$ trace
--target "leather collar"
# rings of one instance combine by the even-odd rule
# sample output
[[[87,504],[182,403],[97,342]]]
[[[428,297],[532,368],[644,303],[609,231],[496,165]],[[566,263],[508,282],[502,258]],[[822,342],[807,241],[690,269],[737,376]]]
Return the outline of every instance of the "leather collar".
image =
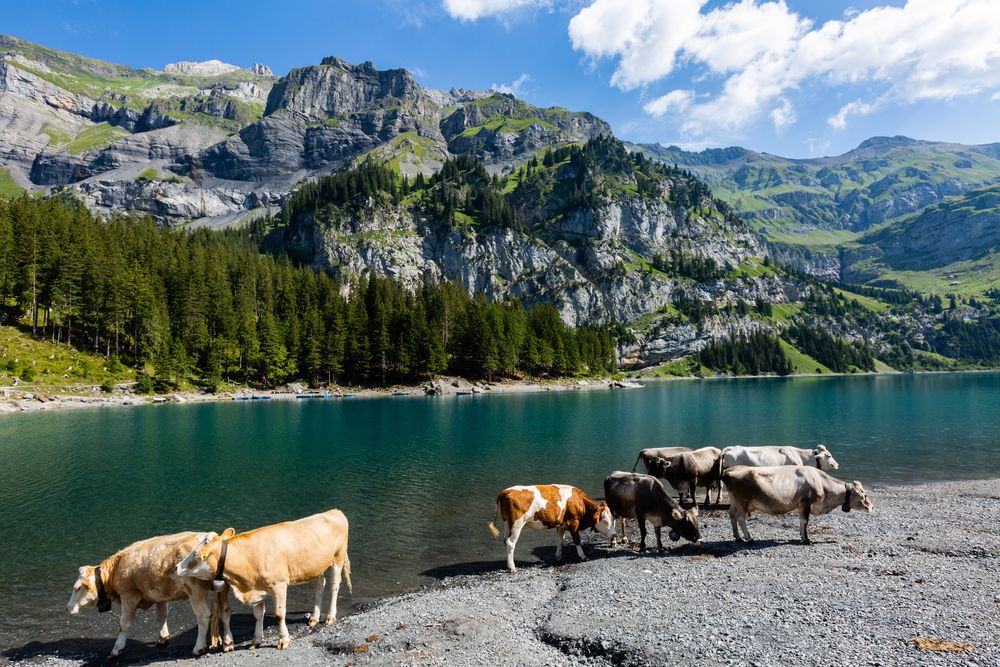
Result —
[[[849,485],[845,485],[846,492],[844,502],[842,506],[842,511],[847,512],[851,512],[851,504],[852,496],[854,492],[852,487]]]
[[[112,607],[112,602],[108,596],[102,580],[101,570],[100,566],[97,566],[94,571],[95,582],[98,596],[97,603],[97,609],[99,613],[104,613],[110,611]]]
[[[216,592],[221,591],[226,584],[223,575],[224,575],[225,565],[228,549],[228,540],[222,540],[220,555],[216,571],[211,583],[212,585],[212,590]]]

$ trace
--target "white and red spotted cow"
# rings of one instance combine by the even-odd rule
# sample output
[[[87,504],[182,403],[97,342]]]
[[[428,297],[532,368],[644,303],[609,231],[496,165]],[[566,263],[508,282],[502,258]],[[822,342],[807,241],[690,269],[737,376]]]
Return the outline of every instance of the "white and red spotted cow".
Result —
[[[580,540],[580,531],[590,528],[609,538],[613,529],[613,517],[605,502],[597,502],[576,487],[560,484],[515,486],[503,490],[497,497],[497,512],[506,524],[506,535],[507,567],[512,572],[516,572],[513,553],[523,527],[541,530],[556,528],[558,537],[557,558],[561,560],[564,534],[569,531],[582,561],[586,559]],[[494,521],[488,525],[494,536],[500,537]]]

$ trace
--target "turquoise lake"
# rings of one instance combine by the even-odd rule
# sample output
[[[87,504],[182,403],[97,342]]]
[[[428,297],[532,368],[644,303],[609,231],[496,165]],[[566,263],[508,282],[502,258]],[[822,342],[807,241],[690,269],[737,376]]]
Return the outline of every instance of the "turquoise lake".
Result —
[[[64,609],[78,565],[94,564],[126,544],[148,536],[186,530],[247,529],[339,506],[351,521],[350,551],[355,587],[353,605],[418,587],[443,573],[501,565],[503,549],[484,528],[493,517],[496,492],[512,484],[563,482],[600,496],[603,478],[614,469],[632,469],[638,448],[662,445],[827,444],[841,464],[838,477],[871,485],[1000,476],[1000,373],[650,382],[644,389],[459,397],[347,399],[322,401],[223,402],[7,415],[0,418],[0,584],[0,644],[13,647],[39,638],[102,637],[114,637],[118,613],[98,616],[90,609],[70,618]],[[532,548],[554,544],[552,534],[526,534],[518,547],[518,561],[533,561]],[[305,610],[309,587],[302,587],[289,599],[292,612]],[[728,524],[707,525],[706,540],[729,539]],[[179,629],[189,626],[190,611],[182,611]],[[341,610],[352,607],[344,588]]]

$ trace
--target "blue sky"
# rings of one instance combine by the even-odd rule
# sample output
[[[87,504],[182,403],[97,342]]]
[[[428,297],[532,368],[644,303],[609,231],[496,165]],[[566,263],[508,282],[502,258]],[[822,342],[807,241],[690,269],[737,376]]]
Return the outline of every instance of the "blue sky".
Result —
[[[698,147],[737,145],[793,157],[843,153],[870,136],[904,134],[915,138],[974,143],[1000,141],[1000,3],[995,0],[770,1],[658,0],[417,0],[222,2],[178,0],[165,4],[99,0],[5,0],[1,31],[48,46],[137,67],[162,68],[168,61],[217,59],[243,66],[262,61],[279,74],[335,54],[354,62],[372,60],[379,68],[406,67],[429,87],[502,88],[541,106],[556,105],[592,112],[608,120],[621,139]]]

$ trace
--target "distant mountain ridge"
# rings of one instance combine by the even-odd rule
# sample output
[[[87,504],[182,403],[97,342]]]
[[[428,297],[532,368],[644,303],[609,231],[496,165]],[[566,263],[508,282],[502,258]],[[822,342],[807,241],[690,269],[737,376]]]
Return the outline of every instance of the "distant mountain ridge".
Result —
[[[921,210],[944,199],[1000,180],[1000,142],[976,146],[918,140],[897,136],[869,138],[854,149],[838,156],[803,159],[791,159],[738,147],[689,152],[673,146],[642,144],[634,146],[653,158],[689,168],[711,185],[714,191],[754,225],[775,240],[788,241],[786,235],[820,229],[858,232]]]

